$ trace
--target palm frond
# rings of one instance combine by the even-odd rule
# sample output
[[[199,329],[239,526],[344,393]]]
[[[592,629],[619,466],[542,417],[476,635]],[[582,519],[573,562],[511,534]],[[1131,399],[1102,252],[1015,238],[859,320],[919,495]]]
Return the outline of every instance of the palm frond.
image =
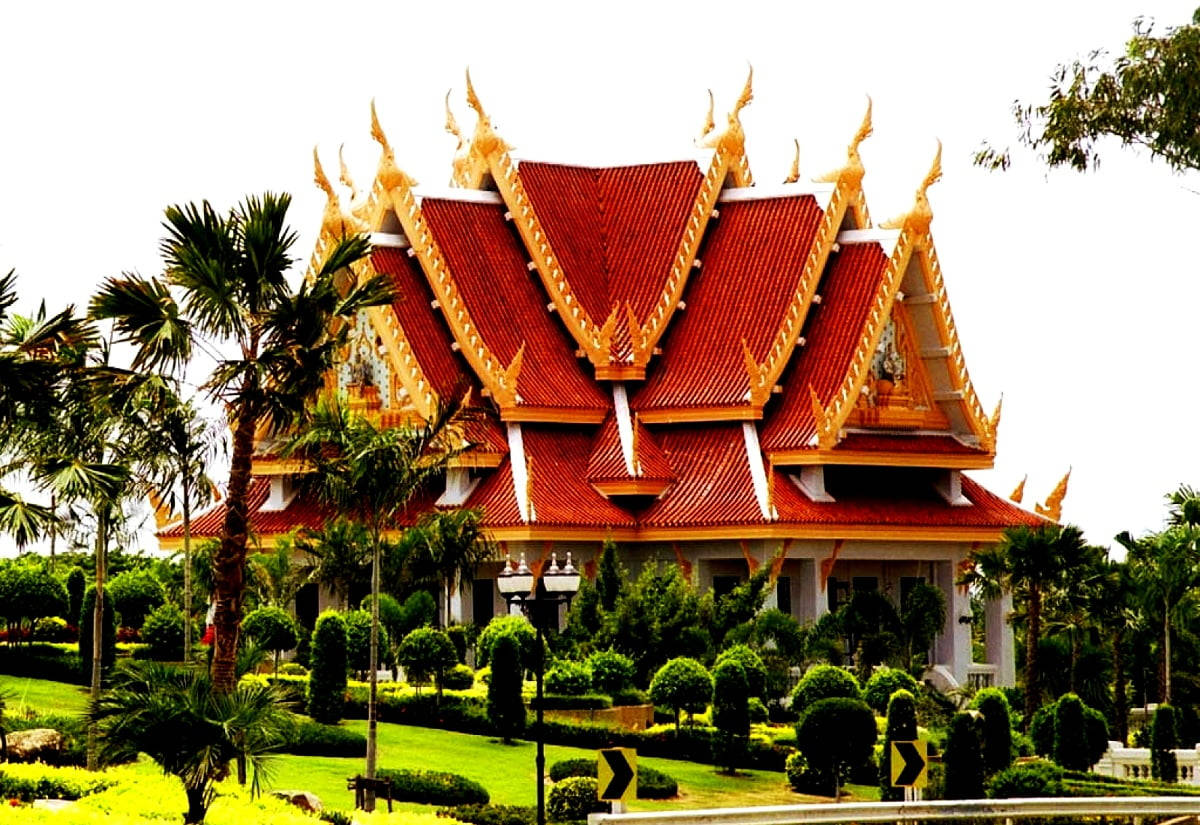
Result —
[[[165,283],[157,279],[147,279],[135,274],[127,274],[121,277],[107,279],[91,301],[89,311],[92,317],[113,320],[121,341],[134,344],[137,348],[133,362],[133,370],[175,370],[187,362],[191,355],[192,345],[192,332],[190,320],[181,316],[179,307]]]

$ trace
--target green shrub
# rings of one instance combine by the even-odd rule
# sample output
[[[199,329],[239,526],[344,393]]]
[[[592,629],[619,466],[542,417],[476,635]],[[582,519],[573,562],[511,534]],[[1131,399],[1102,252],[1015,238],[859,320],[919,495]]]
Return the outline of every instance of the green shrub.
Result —
[[[1019,798],[1058,797],[1068,795],[1064,793],[1062,769],[1050,762],[1039,761],[1013,765],[997,773],[988,784],[987,793],[990,798]]]
[[[807,771],[807,763],[803,755],[798,751],[792,753],[786,758],[784,767],[786,776],[789,783],[793,790],[800,791],[804,785],[803,778]]]
[[[0,617],[4,618],[10,631],[19,626],[22,621],[29,621],[31,631],[33,621],[41,617],[62,615],[68,608],[67,592],[63,584],[43,567],[18,559],[0,563]]]
[[[751,697],[748,702],[748,711],[751,723],[758,724],[766,724],[769,720],[769,712],[766,706],[759,697]]]
[[[38,763],[28,764],[5,764],[0,769],[0,800],[18,799],[26,803],[41,798],[75,800],[87,795],[101,791],[114,784],[114,780],[101,773],[89,772],[79,768],[53,767]]]
[[[442,680],[442,684],[445,689],[452,690],[469,690],[474,686],[475,678],[475,673],[471,668],[464,664],[457,664],[444,672]]]
[[[1032,741],[1035,753],[1048,758],[1052,755],[1054,747],[1054,726],[1057,703],[1038,708],[1035,712],[1029,725],[1029,736]]]
[[[1069,693],[1058,699],[1054,723],[1054,741],[1052,757],[1054,762],[1064,768],[1076,770],[1087,770],[1091,765],[1088,759],[1089,754],[1084,709],[1084,705],[1077,695]]]
[[[574,776],[555,783],[550,790],[547,802],[548,819],[553,822],[562,822],[585,820],[590,813],[607,811],[609,807],[607,802],[603,802],[598,799],[598,787],[596,778],[581,776]]]
[[[318,617],[313,635],[310,657],[311,667],[307,696],[307,713],[316,721],[328,724],[335,724],[342,716],[347,682],[346,631],[345,624],[339,614],[333,611],[326,611]]]
[[[280,666],[278,671],[280,675],[299,676],[304,676],[308,674],[307,668],[294,661],[284,663]]]
[[[397,660],[404,668],[407,681],[414,685],[418,691],[422,685],[434,680],[443,685],[442,676],[446,670],[455,666],[457,662],[457,655],[450,637],[443,630],[427,627],[422,627],[412,631],[405,636],[397,651]]]
[[[1013,762],[1013,744],[1011,722],[1011,712],[1007,700],[1002,692],[993,688],[986,688],[978,693],[972,703],[978,708],[982,718],[983,753],[985,770],[989,775],[1008,768]]]
[[[1097,763],[1108,750],[1109,732],[1107,721],[1101,712],[1085,705],[1084,709],[1085,717],[1085,727],[1088,749],[1089,769]]]
[[[148,569],[128,570],[113,577],[108,583],[105,589],[112,597],[116,611],[121,615],[122,626],[140,629],[146,616],[165,601],[165,593],[160,583]]]
[[[544,710],[599,710],[613,707],[611,698],[603,694],[586,694],[575,696],[549,694],[543,697],[542,706]],[[530,709],[536,709],[538,705],[536,697],[529,702]]]
[[[489,665],[493,648],[497,639],[504,635],[513,635],[517,640],[522,662],[533,662],[536,649],[537,638],[535,629],[523,616],[510,616],[493,617],[481,632],[476,643],[476,664],[480,667]]]
[[[82,608],[84,594],[87,586],[87,579],[82,569],[75,567],[69,573],[66,580],[67,602],[68,606],[65,618],[70,625],[78,627],[80,623],[80,612]]]
[[[808,766],[811,780],[836,793],[851,771],[864,764],[871,757],[877,736],[874,714],[866,704],[857,698],[836,696],[817,700],[809,705],[797,728],[797,744]]]
[[[535,825],[537,818],[537,809],[531,806],[495,805],[489,804],[485,805],[471,804],[438,809],[437,815],[470,825]]]
[[[746,749],[750,724],[748,704],[749,689],[745,671],[736,658],[727,658],[717,664],[713,674],[713,723],[719,735],[714,740],[714,762],[731,772],[736,770]]]
[[[178,661],[182,658],[185,626],[183,612],[172,603],[165,603],[154,609],[145,619],[142,628],[142,639],[147,645],[147,653],[149,658],[160,661]]]
[[[56,616],[41,617],[34,623],[33,632],[34,641],[59,642],[65,642],[73,639],[66,620]]]
[[[610,694],[613,706],[619,706],[640,705],[649,704],[650,700],[647,692],[634,688],[629,688]]]
[[[56,713],[6,717],[3,721],[3,729],[9,734],[19,731],[48,728],[58,731],[63,737],[62,749],[58,753],[46,755],[43,760],[48,764],[67,766],[82,766],[86,764],[87,727],[83,716]]]
[[[623,654],[610,650],[593,652],[586,661],[591,674],[593,689],[612,695],[625,691],[632,687],[635,673],[635,666],[633,660]]]
[[[561,695],[576,696],[585,694],[591,689],[591,675],[586,665],[582,663],[568,660],[559,662],[545,674],[545,688],[548,692]]]
[[[919,692],[920,687],[915,679],[906,672],[902,670],[884,667],[875,670],[863,688],[862,698],[878,714],[884,714],[887,710],[891,696],[898,690],[905,690],[914,696]]]
[[[952,719],[946,742],[944,758],[944,799],[975,799],[983,797],[985,776],[980,727],[975,717],[968,713],[957,713]]]
[[[379,769],[376,774],[379,779],[392,780],[392,793],[395,800],[435,805],[486,804],[491,800],[487,790],[477,782],[457,774],[442,772],[399,769]]]
[[[347,642],[346,655],[348,667],[353,670],[364,674],[370,667],[370,650],[371,616],[368,611],[360,609],[346,612],[343,617],[345,623]],[[381,623],[378,636],[379,661],[381,665],[389,659],[390,639],[386,629]]]
[[[302,718],[295,727],[294,732],[282,750],[290,754],[310,756],[345,757],[360,757],[366,752],[366,738],[361,734],[347,728],[322,724]]]
[[[418,590],[411,594],[400,606],[399,627],[403,635],[421,627],[430,626],[436,622],[438,611],[436,600],[431,594],[423,590]]]
[[[454,646],[459,663],[466,664],[467,651],[473,646],[478,634],[478,628],[474,625],[452,625],[445,628],[445,632],[449,635]]]
[[[666,799],[678,795],[678,782],[668,774],[645,765],[639,765],[637,769],[637,797],[641,799]],[[587,758],[574,758],[555,762],[550,765],[548,774],[552,781],[558,782],[566,778],[576,776],[597,777],[597,759]]]
[[[677,657],[664,664],[655,674],[650,686],[650,698],[655,705],[671,710],[674,716],[676,730],[678,731],[681,710],[691,713],[703,712],[712,694],[713,686],[712,677],[700,662],[688,657]]]
[[[1178,767],[1174,749],[1178,747],[1178,726],[1174,707],[1168,704],[1161,704],[1156,711],[1151,724],[1151,771],[1153,779],[1163,782],[1173,783],[1178,781]]]
[[[283,608],[268,606],[252,611],[243,618],[242,627],[247,637],[255,641],[265,650],[274,652],[277,672],[280,652],[295,649],[299,639],[299,631],[296,620]]]
[[[94,587],[89,587],[85,593],[81,609],[81,619],[78,645],[80,660],[81,676],[85,683],[91,680],[93,649],[92,650],[94,612],[96,600]],[[102,667],[106,670],[112,667],[116,656],[116,617],[110,592],[106,587],[103,599],[103,620],[101,655]]]
[[[523,732],[526,721],[526,714],[521,691],[523,671],[519,637],[514,633],[502,633],[493,640],[491,654],[492,662],[487,698],[487,717],[491,721],[494,731],[506,741],[510,741]]]
[[[892,694],[887,705],[887,720],[883,748],[879,768],[879,783],[881,791],[881,801],[901,801],[904,796],[903,789],[895,787],[891,784],[890,764],[891,743],[898,741],[915,741],[918,737],[916,703],[913,693],[904,689],[899,689]]]
[[[795,687],[792,694],[792,710],[802,715],[817,702],[825,699],[836,698],[858,699],[861,693],[858,681],[850,672],[840,667],[822,664],[814,666],[807,671]]]
[[[748,645],[738,644],[727,648],[719,654],[714,664],[714,678],[716,669],[723,662],[728,660],[737,661],[742,667],[747,681],[749,696],[765,699],[767,695],[766,690],[767,670],[762,658],[752,649]]]

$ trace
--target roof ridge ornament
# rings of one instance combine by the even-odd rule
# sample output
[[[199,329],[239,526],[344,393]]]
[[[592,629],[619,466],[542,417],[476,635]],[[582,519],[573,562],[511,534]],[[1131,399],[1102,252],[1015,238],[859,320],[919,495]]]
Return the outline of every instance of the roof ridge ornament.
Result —
[[[1009,496],[1009,500],[1017,504],[1021,504],[1023,500],[1025,487],[1028,478],[1028,474],[1025,475]]]
[[[817,178],[815,182],[828,183],[836,183],[844,176],[849,176],[859,181],[864,177],[865,170],[859,150],[860,145],[865,139],[873,134],[873,99],[867,94],[867,106],[862,122],[847,147],[847,162],[841,167]]]
[[[314,146],[313,150],[314,172],[314,181],[318,188],[325,192],[327,198],[321,226],[321,233],[328,232],[337,236],[343,236],[349,233],[360,231],[359,222],[354,216],[348,214],[342,209],[340,200],[325,172],[320,159],[318,147]]]
[[[449,89],[445,97],[445,111],[446,119],[444,127],[445,131],[455,137],[457,141],[452,160],[452,174],[450,184],[453,187],[469,188],[469,172],[471,145],[459,125],[450,106],[450,97],[453,90]]]
[[[936,152],[930,168],[915,192],[913,207],[909,212],[882,223],[880,228],[889,229],[910,229],[918,240],[928,234],[933,214],[927,195],[928,189],[943,177],[942,162],[942,142],[938,138]]]
[[[499,137],[475,90],[468,67],[465,72],[467,103],[476,113],[477,117],[475,130],[471,142],[470,148],[473,153],[477,153],[485,158],[497,151],[508,152],[513,148]]]
[[[989,452],[995,453],[1003,402],[1003,393],[999,398],[992,414],[986,421],[986,431],[981,445]]]
[[[837,444],[837,433],[834,427],[831,414],[822,404],[811,384],[809,386],[810,397],[816,428],[816,436],[817,445],[822,449],[832,449]]]
[[[1054,522],[1060,522],[1062,514],[1062,504],[1067,492],[1072,468],[1069,467],[1065,474],[1048,496],[1044,505],[1035,503],[1034,509],[1036,513],[1045,517]]]
[[[695,140],[696,145],[701,145],[707,136],[712,133],[715,128],[714,113],[714,99],[712,90],[710,87],[707,91],[709,103],[704,125],[702,127],[700,133]]]
[[[794,153],[789,172],[784,181],[785,184],[793,184],[799,181],[800,174],[799,170],[800,150],[798,139],[793,139],[794,147]]]
[[[387,192],[398,188],[407,190],[417,186],[417,181],[400,169],[396,162],[394,152],[378,119],[374,98],[370,102],[371,125],[371,136],[381,145],[381,155],[377,175],[377,179]]]
[[[728,114],[726,127],[721,133],[716,132],[712,117],[711,90],[710,91],[710,107],[705,126],[706,131],[696,143],[703,148],[715,149],[719,154],[724,154],[730,158],[730,171],[733,175],[735,185],[741,187],[750,186],[753,182],[748,163],[745,157],[745,135],[740,119],[740,113],[753,99],[753,67],[749,64],[748,74],[741,93]]]

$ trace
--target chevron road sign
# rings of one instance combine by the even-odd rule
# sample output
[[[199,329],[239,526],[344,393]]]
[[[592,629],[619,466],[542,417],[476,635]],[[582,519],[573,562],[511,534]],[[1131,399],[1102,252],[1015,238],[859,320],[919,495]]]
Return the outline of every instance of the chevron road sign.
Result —
[[[628,748],[600,749],[598,756],[597,774],[598,784],[598,799],[606,801],[627,801],[636,798],[637,778],[637,765],[636,750]]]
[[[890,779],[893,787],[922,788],[926,786],[928,762],[927,753],[927,743],[923,741],[893,741],[891,745],[890,758]]]

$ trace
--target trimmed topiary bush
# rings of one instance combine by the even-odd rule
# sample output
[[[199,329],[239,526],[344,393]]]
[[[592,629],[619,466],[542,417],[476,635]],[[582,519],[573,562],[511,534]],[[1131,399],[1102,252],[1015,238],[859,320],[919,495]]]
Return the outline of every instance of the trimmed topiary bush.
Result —
[[[770,715],[767,707],[760,698],[751,696],[748,702],[748,710],[751,724],[764,724],[769,721]]]
[[[820,786],[834,792],[835,800],[840,794],[840,788],[851,771],[866,763],[872,754],[877,736],[874,713],[861,699],[839,696],[817,700],[809,705],[797,728],[797,744],[809,768],[803,780],[810,788]]]
[[[762,658],[752,649],[748,645],[738,644],[727,648],[718,656],[714,665],[714,678],[716,668],[720,666],[722,662],[731,660],[739,663],[742,667],[745,675],[750,696],[762,699],[766,699],[766,690],[767,670]]]
[[[1066,769],[1087,771],[1090,767],[1084,706],[1077,695],[1069,693],[1058,699],[1054,722],[1054,742],[1052,756],[1054,762]]]
[[[256,642],[265,650],[274,652],[274,670],[278,673],[280,655],[282,651],[294,649],[299,641],[297,622],[285,609],[268,606],[254,610],[245,616],[241,627],[248,637]]]
[[[78,627],[80,623],[80,614],[82,607],[84,594],[87,586],[87,579],[82,569],[75,567],[69,573],[66,580],[67,604],[67,612],[65,617],[69,625]]]
[[[404,801],[436,805],[486,804],[491,800],[488,791],[479,783],[457,774],[442,772],[383,768],[377,771],[377,779],[391,779],[394,799]]]
[[[121,615],[122,626],[140,629],[146,616],[165,601],[165,593],[160,582],[147,570],[127,570],[115,576],[107,583],[106,590],[112,597],[116,610]]]
[[[491,651],[491,670],[487,698],[487,716],[494,730],[505,742],[509,742],[524,731],[526,714],[521,691],[523,674],[520,643],[516,633],[502,633],[494,639]]]
[[[862,698],[877,714],[884,714],[887,710],[892,695],[899,690],[904,690],[915,696],[919,693],[920,687],[915,679],[906,672],[902,670],[884,667],[876,669],[872,674],[863,688]]]
[[[1013,745],[1010,707],[1003,693],[996,688],[985,688],[977,694],[972,703],[981,713],[985,772],[990,775],[1009,767],[1013,760]]]
[[[148,658],[159,661],[178,661],[182,658],[185,626],[183,612],[176,606],[168,602],[154,609],[145,619],[142,629],[142,639],[147,645]]]
[[[307,713],[316,721],[327,724],[334,724],[339,721],[344,710],[347,683],[346,628],[340,614],[328,610],[318,617],[313,634],[310,653],[310,674],[307,696]]]
[[[641,799],[666,799],[678,795],[678,782],[668,774],[645,765],[639,765],[637,769],[637,797]],[[597,760],[589,758],[576,758],[558,761],[550,765],[548,774],[552,781],[558,782],[568,777],[577,776],[597,777]]]
[[[1178,781],[1178,767],[1174,749],[1178,747],[1178,725],[1174,708],[1168,704],[1161,704],[1156,711],[1151,724],[1151,766],[1152,778],[1159,781],[1173,783]]]
[[[673,711],[676,733],[679,729],[680,713],[685,710],[690,713],[701,712],[705,709],[713,691],[713,682],[708,670],[699,662],[689,657],[677,657],[664,664],[656,673],[650,685],[650,699],[655,705]]]
[[[1028,733],[1033,745],[1035,753],[1048,758],[1052,755],[1054,746],[1054,722],[1057,703],[1040,707],[1034,714],[1029,724]]]
[[[627,656],[613,650],[593,652],[586,661],[591,674],[593,690],[609,694],[620,693],[632,687],[635,673],[635,663]]]
[[[606,812],[609,807],[607,802],[603,802],[598,799],[597,779],[581,776],[574,776],[555,783],[550,790],[547,802],[547,814],[550,821],[559,822],[585,820],[590,813]]]
[[[1084,708],[1086,737],[1088,745],[1088,751],[1089,769],[1097,763],[1108,749],[1109,731],[1107,721],[1101,712],[1085,705]]]
[[[801,791],[805,786],[805,776],[807,772],[807,763],[802,754],[798,751],[791,754],[786,758],[784,767],[786,776],[790,785],[793,790]]]
[[[568,660],[560,662],[545,673],[545,688],[549,693],[572,696],[576,696],[588,693],[591,687],[591,675],[586,665],[582,663]]]
[[[416,687],[418,694],[422,685],[434,680],[440,685],[444,685],[442,677],[446,670],[455,666],[457,662],[457,654],[450,638],[444,631],[429,627],[423,627],[412,631],[404,637],[397,652],[397,661],[404,667],[407,680]]]
[[[475,674],[466,664],[458,664],[453,667],[445,671],[442,678],[442,685],[445,689],[452,690],[469,690],[474,686]]]
[[[347,638],[347,661],[350,669],[365,675],[370,667],[370,647],[371,615],[367,610],[348,611],[344,616]],[[380,666],[390,659],[391,641],[385,626],[381,623],[379,627],[378,647]]]
[[[1013,765],[997,773],[988,784],[987,793],[990,798],[1028,798],[1065,796],[1062,769],[1050,762],[1038,761]]]
[[[748,740],[750,724],[748,702],[750,693],[745,671],[736,658],[728,658],[719,662],[713,672],[713,724],[718,733],[714,740],[714,762],[730,773],[735,772],[744,757]]]
[[[537,641],[536,632],[530,622],[521,616],[501,616],[491,619],[481,632],[476,643],[476,663],[479,668],[490,664],[493,648],[497,639],[504,635],[513,635],[517,639],[520,650],[521,661],[533,662]]]
[[[322,724],[302,718],[295,727],[294,732],[282,749],[286,753],[298,755],[340,757],[360,757],[366,752],[366,738],[361,733],[339,726]]]
[[[792,693],[792,710],[802,715],[815,703],[824,699],[835,698],[859,699],[861,691],[858,681],[849,671],[832,665],[822,664],[810,668],[799,681]]]
[[[529,806],[497,805],[488,804],[486,805],[461,805],[439,809],[436,815],[472,825],[535,825],[537,818],[537,811],[535,807]]]
[[[948,799],[972,799],[983,798],[985,776],[980,726],[975,717],[968,713],[956,713],[951,720],[943,761],[944,769],[944,783],[943,798]]]
[[[881,801],[899,801],[904,799],[903,788],[894,787],[891,783],[890,765],[891,743],[897,741],[915,741],[918,737],[916,707],[916,701],[913,693],[904,689],[899,689],[890,696],[887,708],[887,720],[885,738],[879,768],[879,781],[881,792]]]

